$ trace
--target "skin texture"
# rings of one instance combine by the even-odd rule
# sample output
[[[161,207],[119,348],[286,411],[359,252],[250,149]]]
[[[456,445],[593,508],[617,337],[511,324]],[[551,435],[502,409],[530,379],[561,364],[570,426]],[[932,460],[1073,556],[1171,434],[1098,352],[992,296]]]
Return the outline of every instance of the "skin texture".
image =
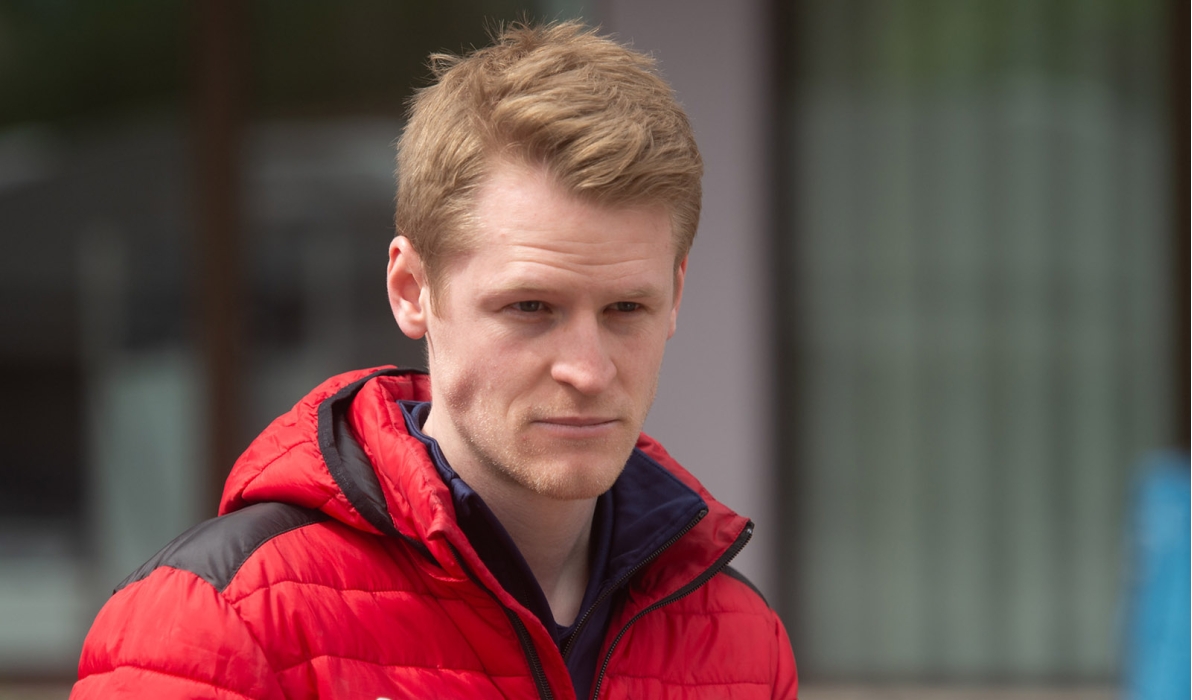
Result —
[[[543,169],[521,164],[497,163],[475,199],[476,245],[445,268],[445,285],[433,306],[419,257],[403,236],[391,243],[388,283],[391,304],[402,332],[413,338],[427,337],[433,404],[424,431],[436,438],[452,467],[483,497],[516,542],[539,581],[560,623],[574,619],[586,583],[588,541],[595,498],[609,489],[622,470],[654,398],[665,345],[674,332],[687,260],[676,266],[670,214],[664,206],[606,207],[576,198],[558,186]]]

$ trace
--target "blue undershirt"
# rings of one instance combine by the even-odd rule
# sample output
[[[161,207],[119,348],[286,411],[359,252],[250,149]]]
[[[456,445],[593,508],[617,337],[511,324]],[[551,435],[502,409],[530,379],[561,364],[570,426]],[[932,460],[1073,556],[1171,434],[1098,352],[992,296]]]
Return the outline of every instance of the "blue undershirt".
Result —
[[[641,451],[634,448],[624,470],[611,489],[597,498],[589,547],[589,579],[575,623],[567,626],[556,624],[547,599],[513,540],[480,496],[450,467],[437,442],[421,431],[430,410],[429,402],[400,401],[408,432],[426,445],[429,456],[452,494],[458,524],[485,565],[504,588],[541,621],[563,654],[578,699],[587,697],[593,682],[599,654],[616,599],[634,572],[692,524],[707,507],[701,497]]]

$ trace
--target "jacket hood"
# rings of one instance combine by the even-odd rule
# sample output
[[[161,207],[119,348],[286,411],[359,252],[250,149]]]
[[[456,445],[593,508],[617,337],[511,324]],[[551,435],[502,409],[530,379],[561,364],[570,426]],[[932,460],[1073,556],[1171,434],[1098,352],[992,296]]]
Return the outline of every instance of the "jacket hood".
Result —
[[[394,534],[395,527],[381,477],[381,471],[373,467],[377,457],[389,457],[398,463],[428,461],[423,446],[406,433],[396,401],[401,399],[430,400],[429,379],[424,372],[384,367],[346,373],[330,378],[310,392],[288,412],[278,417],[252,442],[233,467],[225,485],[219,511],[220,516],[258,502],[278,501],[315,509],[354,528],[376,534]],[[376,444],[383,433],[389,438],[384,444]]]
[[[318,510],[355,529],[402,538],[453,575],[466,576],[461,557],[490,588],[496,585],[456,523],[452,496],[426,452],[425,445],[407,432],[399,400],[430,401],[429,377],[420,371],[383,367],[337,375],[317,387],[285,414],[273,421],[237,460],[226,483],[218,513],[222,515],[259,502],[283,502]],[[659,563],[668,562],[671,575],[688,570],[697,573],[726,551],[752,525],[715,500],[694,477],[676,463],[657,442],[642,433],[636,447],[705,499],[709,513],[682,539],[659,556]]]

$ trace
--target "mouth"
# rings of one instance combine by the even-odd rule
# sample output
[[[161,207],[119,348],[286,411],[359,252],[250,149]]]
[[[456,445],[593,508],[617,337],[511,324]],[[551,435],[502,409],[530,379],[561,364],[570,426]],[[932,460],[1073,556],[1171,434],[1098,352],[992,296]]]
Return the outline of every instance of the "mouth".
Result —
[[[536,422],[552,425],[556,425],[574,427],[592,427],[617,422],[618,419],[610,417],[568,416],[555,416],[553,417],[540,418]]]
[[[584,438],[601,437],[613,431],[620,422],[620,419],[598,416],[552,416],[535,420],[533,424],[556,436],[564,438]]]

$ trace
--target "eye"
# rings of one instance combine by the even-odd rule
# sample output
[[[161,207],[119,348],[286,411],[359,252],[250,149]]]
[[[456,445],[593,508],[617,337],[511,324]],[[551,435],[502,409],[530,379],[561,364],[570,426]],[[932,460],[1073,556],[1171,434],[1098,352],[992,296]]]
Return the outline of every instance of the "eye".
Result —
[[[617,302],[612,306],[613,310],[622,313],[630,313],[635,312],[641,309],[642,305],[636,302],[620,301],[622,302]]]
[[[519,301],[511,305],[516,310],[525,313],[537,313],[543,311],[545,308],[545,304],[540,301]]]

